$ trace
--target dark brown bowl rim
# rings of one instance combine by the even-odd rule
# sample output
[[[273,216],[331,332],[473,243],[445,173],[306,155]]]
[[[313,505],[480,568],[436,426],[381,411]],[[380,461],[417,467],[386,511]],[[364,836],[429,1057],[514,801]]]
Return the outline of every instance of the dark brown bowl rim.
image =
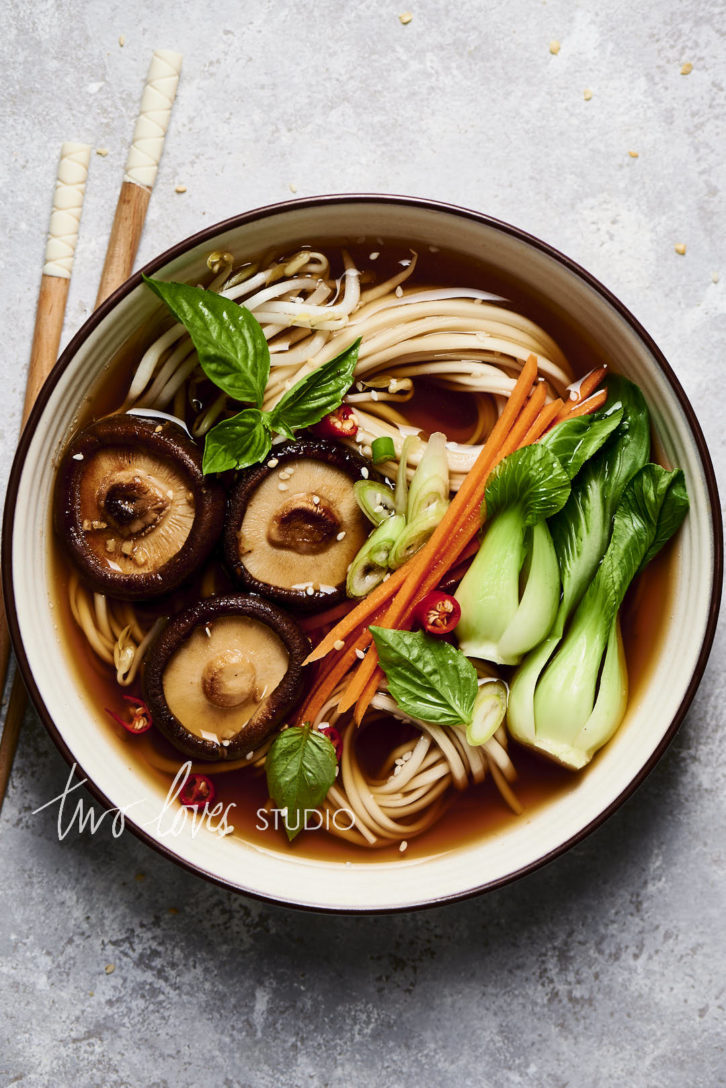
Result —
[[[211,225],[163,252],[134,274],[94,311],[64,350],[40,392],[22,434],[10,473],[3,520],[2,549],[2,580],[10,633],[20,671],[29,693],[44,724],[68,764],[76,766],[93,796],[108,809],[113,805],[77,763],[53,721],[36,686],[20,636],[12,578],[12,529],[20,477],[31,438],[54,387],[84,341],[113,309],[115,305],[142,282],[142,273],[150,275],[193,248],[209,241],[221,233],[292,210],[340,204],[361,204],[400,205],[462,217],[514,237],[553,259],[583,281],[609,303],[647,347],[667,379],[683,411],[698,451],[711,505],[714,558],[709,615],[699,655],[689,686],[663,738],[646,763],[614,800],[589,823],[551,851],[511,873],[468,890],[395,906],[377,907],[334,907],[324,904],[302,903],[265,894],[222,878],[182,858],[129,820],[129,828],[143,841],[168,859],[213,883],[265,902],[322,913],[343,914],[383,914],[422,909],[463,900],[505,885],[537,869],[564,853],[601,825],[638,788],[668,747],[688,710],[704,672],[715,633],[720,604],[723,572],[723,532],[717,483],[706,442],[692,406],[667,360],[645,329],[615,295],[575,261],[534,236],[507,223],[477,211],[431,199],[395,194],[336,194],[292,200],[257,208]]]

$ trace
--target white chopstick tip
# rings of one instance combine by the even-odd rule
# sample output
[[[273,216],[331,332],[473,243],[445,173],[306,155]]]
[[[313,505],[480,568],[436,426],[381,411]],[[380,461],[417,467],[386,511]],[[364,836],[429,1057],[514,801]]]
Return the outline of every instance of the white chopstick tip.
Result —
[[[154,50],[153,57],[158,58],[168,65],[179,75],[181,71],[183,58],[183,54],[168,50]]]
[[[73,141],[67,141],[62,144],[48,234],[43,275],[69,279],[71,274],[81,215],[91,151],[91,145]]]
[[[182,54],[167,50],[155,50],[152,57],[137,119],[132,143],[127,160],[124,180],[151,190],[155,181],[174,100],[176,95],[182,62]]]

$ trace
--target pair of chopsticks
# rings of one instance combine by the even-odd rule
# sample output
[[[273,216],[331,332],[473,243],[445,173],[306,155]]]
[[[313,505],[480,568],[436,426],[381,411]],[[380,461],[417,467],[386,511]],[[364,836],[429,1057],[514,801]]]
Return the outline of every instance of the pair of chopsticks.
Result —
[[[131,275],[160,159],[181,70],[181,54],[158,49],[152,56],[114,217],[96,302],[96,308]],[[61,151],[36,314],[21,427],[25,424],[39,392],[56,361],[61,337],[88,170],[91,148],[83,143],[63,143]],[[9,699],[5,723],[0,741],[0,810],[5,796],[27,701],[27,694],[20,675],[16,671]],[[0,589],[0,695],[4,689],[9,663],[10,641],[4,604]]]

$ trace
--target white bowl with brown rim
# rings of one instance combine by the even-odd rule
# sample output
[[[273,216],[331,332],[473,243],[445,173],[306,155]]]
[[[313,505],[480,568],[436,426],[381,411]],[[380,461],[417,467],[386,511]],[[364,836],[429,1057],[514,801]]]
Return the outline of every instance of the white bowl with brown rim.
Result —
[[[410,247],[437,247],[477,271],[481,287],[492,277],[500,290],[507,286],[598,350],[598,356],[641,387],[651,410],[656,442],[666,463],[684,470],[691,504],[689,515],[671,549],[669,595],[646,674],[637,686],[618,734],[581,776],[546,802],[474,839],[381,859],[374,854],[349,863],[308,855],[281,842],[267,848],[236,834],[222,838],[188,825],[172,836],[162,818],[167,790],[160,779],[144,774],[123,740],[104,724],[73,663],[56,613],[52,552],[51,500],[56,460],[112,361],[131,342],[148,341],[163,317],[160,303],[135,274],[96,311],[69,344],[42,391],[22,437],[10,477],[3,529],[3,584],[11,632],[21,671],[39,713],[64,756],[103,804],[127,812],[126,824],[151,846],[198,873],[241,892],[289,905],[333,911],[377,911],[409,909],[460,898],[503,884],[557,856],[597,826],[632,793],[664,751],[683,718],[702,675],[713,638],[721,589],[722,537],[717,488],[708,452],[693,409],[661,352],[627,309],[589,274],[549,246],[515,228],[471,211],[420,199],[362,195],[299,200],[246,213],[196,234],[150,262],[144,272],[193,283],[206,278],[206,257],[212,249],[230,250],[239,261],[263,251],[288,251],[298,244],[331,245],[349,237],[405,241]]]

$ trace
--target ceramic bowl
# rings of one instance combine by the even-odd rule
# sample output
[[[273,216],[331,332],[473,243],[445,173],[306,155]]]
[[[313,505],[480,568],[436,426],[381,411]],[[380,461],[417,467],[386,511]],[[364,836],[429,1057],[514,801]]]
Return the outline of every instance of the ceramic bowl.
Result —
[[[702,674],[713,637],[721,584],[721,530],[717,490],[709,456],[696,417],[672,370],[648,334],[616,298],[585,271],[544,243],[510,226],[474,212],[424,200],[381,196],[335,196],[290,202],[246,213],[192,236],[151,262],[144,271],[180,281],[204,280],[209,251],[228,248],[239,259],[268,250],[286,251],[312,241],[321,246],[344,238],[405,239],[414,248],[435,246],[483,266],[502,270],[553,315],[567,318],[615,369],[640,384],[651,409],[655,432],[667,462],[684,470],[691,503],[689,515],[674,545],[676,578],[659,653],[618,734],[570,790],[479,841],[424,857],[345,864],[257,848],[234,835],[223,839],[210,833],[166,835],[157,820],[165,789],[141,780],[137,764],[111,729],[104,730],[79,692],[52,606],[49,515],[55,462],[80,410],[109,363],[124,344],[161,319],[161,305],[135,274],[88,320],[66,349],[42,392],[23,435],[11,474],[4,522],[3,575],[11,632],[22,673],[38,711],[61,751],[106,806],[128,810],[126,823],[150,844],[201,875],[246,893],[290,905],[334,911],[376,911],[414,908],[467,896],[511,881],[564,851],[603,821],[632,792],[659,758],[681,722]]]

